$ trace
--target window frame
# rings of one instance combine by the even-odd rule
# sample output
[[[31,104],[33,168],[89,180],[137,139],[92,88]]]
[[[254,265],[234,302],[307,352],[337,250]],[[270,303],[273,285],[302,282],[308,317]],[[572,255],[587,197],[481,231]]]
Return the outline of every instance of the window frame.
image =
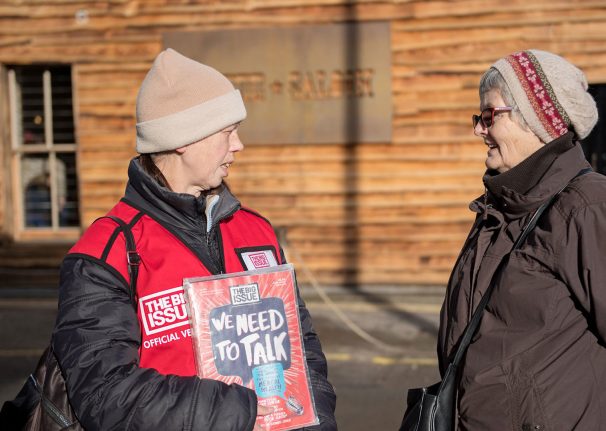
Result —
[[[13,64],[3,67],[4,71],[3,76],[7,91],[7,100],[6,107],[9,121],[8,134],[8,148],[9,172],[6,179],[11,187],[4,187],[10,195],[10,204],[5,206],[6,210],[4,220],[5,228],[15,241],[38,241],[42,240],[63,241],[72,241],[78,238],[81,233],[82,212],[78,163],[77,120],[75,104],[74,66],[67,64]],[[23,129],[20,106],[17,98],[18,85],[15,68],[28,66],[37,67],[69,66],[71,77],[71,93],[74,128],[74,143],[64,144],[54,144],[53,129],[53,121],[45,121],[53,118],[51,70],[43,70],[44,130],[44,143],[24,145],[21,134]],[[50,181],[51,203],[51,227],[26,227],[24,200],[24,185],[22,181],[22,166],[24,155],[40,154],[48,156]],[[59,197],[57,175],[57,153],[69,153],[74,155],[76,171],[76,184],[78,200],[78,210],[80,222],[78,226],[60,226],[59,217]],[[12,212],[12,220],[6,220]]]

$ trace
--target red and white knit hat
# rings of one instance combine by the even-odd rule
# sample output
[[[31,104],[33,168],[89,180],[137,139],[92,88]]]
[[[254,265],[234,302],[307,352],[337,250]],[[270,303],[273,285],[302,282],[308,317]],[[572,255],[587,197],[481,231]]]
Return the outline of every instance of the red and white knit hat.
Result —
[[[497,61],[491,66],[500,72],[506,82],[523,117],[531,129],[544,143],[548,143],[573,129],[579,139],[583,139],[589,134],[597,122],[598,114],[595,101],[587,91],[588,85],[586,78],[582,71],[560,56],[545,51],[535,50],[527,50],[512,54]]]
[[[218,71],[184,56],[176,51],[169,48],[158,55],[139,89],[136,106],[137,135],[136,150],[140,153],[152,153],[173,150],[196,142],[246,118],[246,112],[240,92],[234,88],[230,81]]]

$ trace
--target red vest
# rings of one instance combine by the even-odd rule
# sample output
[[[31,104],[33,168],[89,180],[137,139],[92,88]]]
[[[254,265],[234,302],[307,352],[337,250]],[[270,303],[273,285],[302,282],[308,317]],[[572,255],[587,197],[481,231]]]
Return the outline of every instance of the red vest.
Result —
[[[143,215],[131,227],[141,260],[137,282],[137,296],[138,314],[142,337],[140,351],[140,367],[157,369],[161,374],[196,375],[190,327],[186,310],[182,285],[184,278],[212,275],[196,255],[176,237],[160,224],[147,215]],[[281,264],[278,241],[270,224],[260,216],[248,210],[241,209],[220,223],[223,255],[226,273],[238,272]],[[110,248],[106,249],[112,235],[116,230],[117,224],[109,218],[102,218],[89,227],[70,252],[89,255],[105,261],[129,281],[124,238],[121,234]],[[118,217],[128,224],[140,212],[124,202],[120,202],[107,214]]]

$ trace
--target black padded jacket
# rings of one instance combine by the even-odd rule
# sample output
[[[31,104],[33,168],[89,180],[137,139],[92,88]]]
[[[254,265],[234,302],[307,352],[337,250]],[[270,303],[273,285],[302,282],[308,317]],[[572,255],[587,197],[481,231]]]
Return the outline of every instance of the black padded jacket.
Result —
[[[128,282],[107,264],[99,259],[68,255],[62,263],[58,315],[52,338],[52,345],[66,379],[71,404],[86,430],[214,430],[227,431],[252,430],[255,421],[257,400],[253,391],[238,385],[227,385],[218,381],[172,375],[163,375],[152,369],[139,368],[138,363],[138,351],[140,344],[140,328],[136,312],[130,300]],[[196,198],[190,195],[173,193],[160,186],[142,170],[138,160],[134,159],[129,166],[129,182],[123,199],[143,212],[182,233],[179,238],[191,248],[217,264],[217,268],[208,268],[215,272],[220,272],[221,264],[207,242],[204,197]],[[334,414],[336,399],[333,387],[327,380],[327,364],[318,337],[313,329],[309,312],[301,300],[299,309],[305,349],[317,411],[321,422],[319,426],[309,429],[326,431],[337,430]],[[225,186],[220,193],[221,199],[213,217],[216,224],[239,207],[239,203]]]

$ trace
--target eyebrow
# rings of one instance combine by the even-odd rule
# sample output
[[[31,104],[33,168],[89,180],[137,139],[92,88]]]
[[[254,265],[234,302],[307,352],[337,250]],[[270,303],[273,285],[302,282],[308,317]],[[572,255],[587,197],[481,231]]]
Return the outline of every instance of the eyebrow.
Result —
[[[241,122],[234,124],[223,129],[224,132],[230,132],[235,130],[239,127],[240,123]]]

